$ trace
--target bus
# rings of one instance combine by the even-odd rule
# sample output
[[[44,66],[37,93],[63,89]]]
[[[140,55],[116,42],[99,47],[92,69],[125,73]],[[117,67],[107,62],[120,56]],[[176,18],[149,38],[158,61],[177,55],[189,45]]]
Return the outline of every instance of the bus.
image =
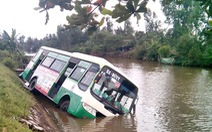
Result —
[[[95,118],[101,116],[107,117],[110,116],[123,115],[129,113],[133,113],[138,100],[138,87],[125,75],[116,67],[104,58],[99,57],[76,52],[69,52],[49,47],[42,46],[31,60],[22,73],[19,75],[24,82],[24,86],[33,93],[36,92],[40,92],[51,100],[64,111],[78,118]]]

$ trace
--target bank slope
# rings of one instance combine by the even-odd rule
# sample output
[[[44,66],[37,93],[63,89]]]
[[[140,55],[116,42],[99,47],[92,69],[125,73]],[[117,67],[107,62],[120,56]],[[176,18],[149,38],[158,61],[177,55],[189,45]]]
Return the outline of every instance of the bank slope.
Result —
[[[31,131],[28,127],[20,123],[19,122],[20,118],[24,116],[27,116],[29,113],[30,105],[31,107],[34,103],[32,96],[23,88],[16,74],[3,65],[1,63],[0,65],[0,131],[10,132],[9,131],[23,132]]]

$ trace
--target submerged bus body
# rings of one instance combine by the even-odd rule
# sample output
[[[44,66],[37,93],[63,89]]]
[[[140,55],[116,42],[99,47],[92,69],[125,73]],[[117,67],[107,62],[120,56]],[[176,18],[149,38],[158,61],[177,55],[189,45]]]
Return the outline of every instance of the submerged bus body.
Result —
[[[80,53],[72,53],[44,46],[42,46],[37,53],[31,60],[25,69],[19,76],[24,80],[26,87],[32,92],[38,91],[52,100],[55,104],[59,105],[62,110],[66,111],[71,114],[78,118],[95,118],[98,116],[110,116],[121,115],[125,114],[130,113],[135,110],[135,106],[137,101],[137,97],[138,89],[129,79],[126,75],[124,75],[121,71],[106,60],[100,57],[93,56]]]

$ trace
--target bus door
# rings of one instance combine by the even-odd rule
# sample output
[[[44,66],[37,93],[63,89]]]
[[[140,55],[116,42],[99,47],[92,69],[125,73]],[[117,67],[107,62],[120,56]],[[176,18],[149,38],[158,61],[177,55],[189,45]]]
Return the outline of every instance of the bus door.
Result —
[[[25,70],[22,74],[23,75],[21,75],[23,79],[29,81],[31,78],[34,72],[38,66],[40,64],[46,53],[46,52],[41,49],[40,49],[31,61],[30,61]]]
[[[73,58],[71,58],[68,63],[68,65],[65,70],[65,72],[62,72],[62,73],[58,81],[55,85],[51,90],[49,94],[50,99],[51,98],[55,98],[54,97],[58,92],[60,88],[64,82],[65,80],[71,73],[75,67],[78,62],[79,64],[79,60],[77,60]]]

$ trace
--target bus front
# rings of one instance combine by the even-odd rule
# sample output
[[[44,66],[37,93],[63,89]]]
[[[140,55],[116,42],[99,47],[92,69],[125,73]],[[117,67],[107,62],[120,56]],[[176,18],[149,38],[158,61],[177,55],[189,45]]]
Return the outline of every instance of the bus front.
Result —
[[[94,81],[94,83],[91,89],[91,92],[94,97],[100,102],[103,104],[105,109],[106,109],[115,115],[123,115],[123,114],[135,112],[135,107],[137,100],[137,98],[138,88],[128,79],[120,74],[116,71],[107,66],[105,66],[102,70],[97,76]],[[99,115],[104,115],[104,113],[100,111],[97,110]]]

